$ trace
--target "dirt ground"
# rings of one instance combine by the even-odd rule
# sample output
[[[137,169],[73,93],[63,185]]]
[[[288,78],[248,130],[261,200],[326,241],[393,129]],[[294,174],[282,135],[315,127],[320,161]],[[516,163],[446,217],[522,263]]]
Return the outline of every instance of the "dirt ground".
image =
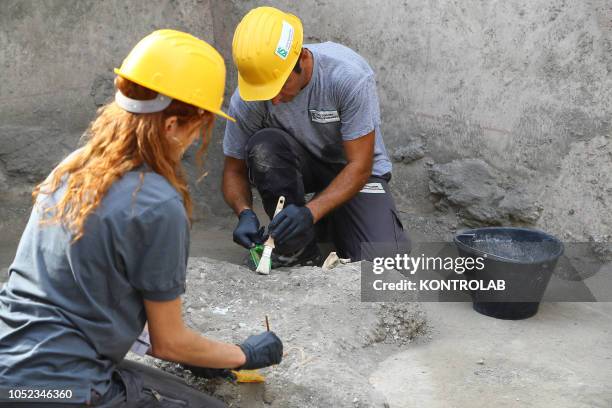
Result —
[[[261,276],[243,267],[207,258],[191,258],[189,267],[188,290],[185,300],[185,318],[190,326],[212,337],[232,342],[240,342],[248,336],[265,330],[265,315],[269,318],[270,327],[284,342],[284,358],[282,364],[260,371],[267,377],[266,384],[234,385],[226,381],[210,381],[201,385],[233,406],[246,407],[259,407],[265,404],[274,407],[298,407],[385,406],[385,396],[369,383],[369,377],[386,358],[401,351],[413,341],[426,342],[428,338],[425,316],[415,303],[384,304],[360,302],[359,286],[360,280],[359,264],[353,264],[327,271],[317,268],[297,268],[289,270],[274,270],[270,276]],[[170,371],[176,370],[173,365],[163,364]]]
[[[261,371],[267,378],[264,384],[235,384],[222,380],[197,380],[173,364],[147,359],[149,363],[186,378],[191,384],[224,400],[232,407],[479,407],[612,407],[612,344],[609,340],[612,329],[612,303],[544,303],[536,316],[522,321],[498,320],[475,313],[469,303],[364,303],[360,301],[360,270],[358,262],[328,271],[317,268],[301,268],[273,271],[270,276],[260,276],[241,266],[208,258],[191,258],[189,267],[188,289],[185,299],[185,318],[191,327],[214,338],[236,342],[263,330],[265,315],[269,317],[271,327],[285,342],[285,355],[282,364]]]
[[[208,336],[225,341],[240,342],[250,335],[264,330],[264,319],[267,314],[272,329],[284,340],[285,354],[282,364],[261,371],[266,377],[265,384],[235,384],[222,380],[198,380],[171,363],[145,358],[146,362],[183,377],[194,386],[217,396],[233,407],[391,407],[396,408],[497,407],[589,407],[608,408],[612,406],[612,341],[612,303],[543,303],[537,316],[521,321],[498,320],[475,313],[469,303],[364,303],[360,301],[360,264],[350,264],[327,272],[317,267],[273,271],[270,276],[260,276],[239,265],[246,252],[230,241],[234,219],[222,219],[196,223],[192,232],[192,244],[185,304],[185,319],[191,327]],[[0,264],[4,269],[10,264],[29,211],[22,206],[1,204]],[[404,223],[415,239],[448,239],[457,227],[452,221],[433,216],[402,214]],[[143,360],[130,353],[127,358]]]

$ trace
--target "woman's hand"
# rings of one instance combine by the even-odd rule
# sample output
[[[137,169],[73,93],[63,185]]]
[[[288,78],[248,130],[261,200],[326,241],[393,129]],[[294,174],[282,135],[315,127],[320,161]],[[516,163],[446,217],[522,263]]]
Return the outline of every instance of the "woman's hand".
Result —
[[[239,369],[255,369],[269,366],[281,363],[283,352],[283,346],[282,341],[278,338],[274,332],[267,331],[260,334],[251,336],[243,343],[240,346],[246,357],[246,363]]]

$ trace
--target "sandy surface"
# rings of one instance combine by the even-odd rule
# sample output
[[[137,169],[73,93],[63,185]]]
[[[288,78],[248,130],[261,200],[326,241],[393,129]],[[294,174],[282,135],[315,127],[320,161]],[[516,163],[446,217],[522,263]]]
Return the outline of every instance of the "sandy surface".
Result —
[[[300,268],[275,270],[268,276],[261,276],[241,266],[205,258],[191,258],[189,267],[188,290],[185,299],[185,318],[190,326],[209,336],[231,342],[240,342],[250,335],[265,330],[264,317],[268,316],[271,328],[283,340],[285,355],[281,365],[261,370],[267,378],[266,384],[246,385],[234,385],[226,381],[199,382],[195,385],[214,393],[232,406],[251,407],[269,406],[274,407],[384,407],[386,402],[385,396],[370,383],[370,375],[390,356],[410,349],[411,342],[428,342],[426,318],[416,303],[364,303],[360,301],[360,264],[356,263],[325,271],[320,268]],[[169,371],[182,375],[173,364],[160,364]]]
[[[436,408],[459,407],[596,407],[612,407],[612,392],[609,385],[612,381],[612,303],[546,303],[541,305],[539,313],[530,319],[519,321],[497,320],[474,312],[468,303],[427,303],[420,306],[427,316],[432,338],[430,342],[412,344],[404,351],[390,356],[377,367],[369,379],[374,388],[384,394],[391,407],[423,407]]]
[[[196,380],[172,364],[146,358],[147,362],[184,377],[196,387],[216,395],[233,407],[491,407],[612,407],[612,393],[609,386],[612,381],[612,303],[543,303],[537,316],[521,321],[504,321],[483,316],[473,311],[470,303],[361,303],[359,263],[325,272],[317,267],[274,271],[266,278],[238,265],[246,252],[230,241],[234,219],[197,222],[193,227],[187,291],[185,298],[185,318],[190,326],[211,337],[238,343],[249,335],[264,330],[264,316],[268,315],[271,327],[285,342],[285,358],[279,366],[261,371],[268,378],[265,384],[234,385],[225,381]],[[0,265],[4,268],[10,264],[29,211],[20,207],[0,206]],[[405,226],[418,232],[413,237],[442,237],[452,234],[453,228],[431,217],[405,215]]]
[[[195,380],[172,364],[148,360],[148,362],[184,377],[196,387],[213,393],[234,407],[491,407],[612,407],[612,344],[609,340],[612,329],[612,303],[544,303],[536,317],[520,321],[498,320],[475,313],[469,303],[362,303],[359,296],[360,274],[359,263],[327,271],[317,268],[301,268],[273,271],[269,277],[260,276],[240,266],[204,258],[191,258],[190,263],[188,289],[185,301],[185,317],[190,326],[211,337],[235,342],[264,329],[264,316],[268,314],[272,328],[285,342],[285,356],[281,365],[261,371],[268,378],[265,384],[234,385],[225,381]]]

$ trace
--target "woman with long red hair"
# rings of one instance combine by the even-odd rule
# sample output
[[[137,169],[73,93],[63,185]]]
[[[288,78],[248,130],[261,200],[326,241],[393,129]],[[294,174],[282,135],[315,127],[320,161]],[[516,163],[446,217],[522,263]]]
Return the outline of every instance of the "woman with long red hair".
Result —
[[[155,369],[123,360],[147,323],[151,347],[148,352],[155,357],[184,364],[203,376],[224,376],[233,368],[257,368],[279,363],[282,357],[282,343],[272,331],[252,336],[239,345],[213,341],[187,328],[182,319],[180,296],[185,290],[192,202],[181,163],[182,154],[195,140],[202,138],[202,153],[210,136],[215,114],[233,120],[221,111],[226,71],[222,58],[212,46],[188,34],[172,30],[158,30],[140,41],[117,70],[115,100],[102,108],[88,130],[86,144],[66,158],[33,192],[34,206],[9,272],[9,280],[0,292],[0,403],[46,402],[44,406],[82,405],[112,407],[189,407],[222,406],[221,402],[190,388],[179,379]]]

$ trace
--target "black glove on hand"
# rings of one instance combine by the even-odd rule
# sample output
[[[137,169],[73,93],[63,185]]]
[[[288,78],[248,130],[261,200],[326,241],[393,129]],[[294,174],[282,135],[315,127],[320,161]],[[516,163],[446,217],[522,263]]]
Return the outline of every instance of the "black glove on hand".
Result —
[[[286,207],[278,214],[274,218],[268,227],[270,234],[274,239],[275,243],[282,244],[299,235],[313,226],[313,216],[311,212],[307,207],[291,204]]]
[[[239,215],[239,222],[233,233],[233,241],[242,246],[248,249],[252,248],[255,244],[259,244],[263,243],[263,239],[264,227],[260,228],[259,220],[254,212],[250,209],[244,209]]]
[[[185,369],[190,370],[194,376],[201,378],[209,379],[218,378],[228,378],[232,380],[236,380],[236,376],[228,369],[221,369],[201,367],[182,364],[182,368]]]
[[[243,343],[239,345],[246,357],[246,363],[239,369],[256,369],[280,363],[282,359],[283,349],[282,341],[271,331],[267,331],[260,334],[251,336]]]

